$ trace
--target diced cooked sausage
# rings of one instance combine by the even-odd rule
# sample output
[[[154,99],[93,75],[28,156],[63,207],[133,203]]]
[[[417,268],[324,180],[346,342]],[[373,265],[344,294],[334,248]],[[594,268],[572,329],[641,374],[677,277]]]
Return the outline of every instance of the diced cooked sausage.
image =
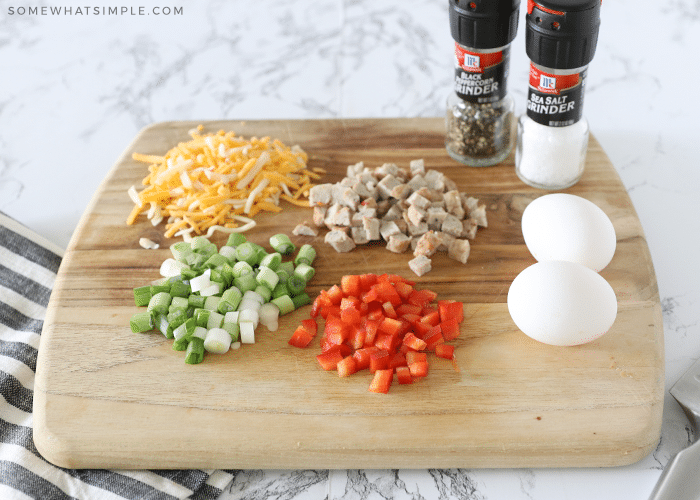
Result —
[[[314,237],[318,235],[318,231],[314,228],[311,227],[305,222],[299,224],[293,229],[292,234],[302,236],[314,236]]]
[[[411,241],[410,237],[402,233],[398,233],[390,237],[386,247],[389,250],[395,253],[403,253],[409,248]]]
[[[432,263],[431,259],[423,255],[418,256],[408,262],[409,267],[417,276],[422,276],[428,272],[432,269]]]
[[[455,239],[450,245],[448,249],[448,256],[453,259],[458,261],[464,264],[467,262],[470,252],[470,244],[469,240],[463,239]]]
[[[355,248],[355,243],[348,235],[345,231],[338,230],[332,230],[327,233],[324,239],[325,242],[333,247],[337,252],[342,253],[348,252]]]

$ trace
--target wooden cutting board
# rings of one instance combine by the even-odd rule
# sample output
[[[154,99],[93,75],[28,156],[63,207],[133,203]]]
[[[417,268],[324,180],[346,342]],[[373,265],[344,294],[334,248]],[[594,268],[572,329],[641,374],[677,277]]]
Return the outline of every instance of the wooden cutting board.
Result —
[[[455,353],[458,372],[449,361],[434,359],[429,376],[409,386],[394,385],[386,396],[367,392],[371,376],[367,371],[343,379],[317,365],[318,344],[303,350],[286,344],[297,323],[308,315],[308,307],[282,318],[279,331],[258,330],[257,343],[223,355],[209,355],[201,365],[190,366],[161,334],[132,334],[128,321],[135,312],[132,289],[159,277],[159,265],[169,254],[169,241],[146,221],[127,227],[124,222],[132,207],[126,190],[145,176],[145,165],[131,160],[131,153],[162,154],[187,136],[196,122],[159,123],[143,130],[118,160],[94,196],[75,233],[60,268],[41,338],[34,397],[34,439],[41,454],[56,465],[75,468],[428,468],[615,466],[638,461],[654,449],[660,437],[664,374],[663,329],[656,278],[640,222],[619,177],[597,141],[591,137],[584,177],[568,191],[593,201],[611,217],[619,240],[613,261],[602,273],[616,292],[620,311],[610,332],[595,342],[575,347],[553,347],[533,341],[519,331],[507,312],[506,297],[512,279],[533,261],[520,231],[520,217],[528,202],[546,193],[524,185],[515,175],[512,157],[495,168],[467,168],[453,161],[444,151],[442,119],[348,119],[334,120],[204,122],[205,132],[230,129],[241,135],[278,138],[288,145],[299,144],[310,154],[310,166],[327,169],[326,182],[340,181],[347,165],[363,160],[371,168],[390,161],[406,167],[411,159],[424,158],[427,168],[439,169],[487,205],[489,226],[478,233],[468,263],[462,266],[441,253],[434,259],[433,271],[419,279],[406,267],[411,254],[396,255],[380,247],[363,247],[341,255],[323,243],[323,231],[316,239],[295,237],[297,245],[311,240],[319,253],[311,294],[335,284],[347,273],[398,273],[438,292],[440,298],[463,300],[466,313]],[[310,218],[310,209],[287,207],[280,215],[261,217],[248,239],[264,244],[272,233],[290,231],[299,221]],[[143,235],[161,243],[159,250],[142,250],[138,242]],[[224,235],[212,239],[220,246]]]

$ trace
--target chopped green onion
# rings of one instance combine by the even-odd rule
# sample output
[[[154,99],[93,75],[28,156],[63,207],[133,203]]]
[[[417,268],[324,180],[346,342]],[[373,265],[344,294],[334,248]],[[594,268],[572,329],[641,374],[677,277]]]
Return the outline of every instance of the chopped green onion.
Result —
[[[203,361],[204,352],[203,339],[193,338],[189,343],[186,350],[185,359],[186,364],[197,364]]]
[[[204,266],[213,269],[222,265],[230,261],[225,257],[219,253],[214,253],[205,261]]]
[[[200,275],[190,280],[191,292],[199,292],[209,286],[211,282],[210,278],[211,270],[208,270]]]
[[[242,292],[236,286],[232,286],[232,287],[223,292],[222,297],[221,295],[221,300],[228,303],[232,305],[234,311],[238,306],[243,296]]]
[[[294,308],[297,309],[303,306],[311,303],[311,300],[308,294],[304,293],[291,297],[291,299],[294,305]]]
[[[295,249],[294,245],[286,234],[282,233],[274,235],[270,238],[270,244],[273,249],[281,254],[286,255],[293,253]]]
[[[206,302],[206,297],[201,296],[197,295],[190,295],[188,298],[188,302],[190,306],[197,308],[204,308],[205,300]]]
[[[193,340],[198,339],[203,341],[206,338],[207,330],[205,327],[196,326],[191,336],[190,340]]]
[[[282,261],[282,257],[279,252],[275,252],[265,256],[260,263],[260,266],[264,266],[276,271],[279,267]]]
[[[185,310],[189,307],[189,302],[187,298],[183,297],[175,296],[173,296],[170,304],[170,308],[173,309],[180,309]]]
[[[230,334],[225,330],[221,328],[213,328],[208,330],[203,346],[206,351],[218,354],[222,354],[228,351],[232,340]]]
[[[278,324],[279,313],[279,309],[274,303],[268,302],[261,306],[259,313],[259,321],[264,325],[270,329],[270,326]]]
[[[206,327],[208,329],[215,328],[219,328],[223,324],[224,316],[212,310],[209,315]]]
[[[170,246],[170,250],[174,259],[181,262],[185,262],[186,257],[192,253],[193,251],[190,243],[182,241],[175,243]]]
[[[224,324],[229,323],[233,323],[237,324],[238,322],[239,312],[237,311],[231,311],[233,312],[226,313],[224,317]]]
[[[272,296],[272,290],[268,288],[269,287],[262,285],[260,285],[256,287],[255,292],[261,296],[262,296],[265,302],[269,302]]]
[[[240,330],[240,342],[243,343],[250,344],[255,343],[255,333],[253,323],[246,322],[239,324]]]
[[[197,327],[206,327],[211,311],[204,309],[196,309],[193,316],[195,318]]]
[[[288,279],[291,274],[286,271],[286,270],[282,269],[278,269],[276,272],[277,276],[278,274],[279,281],[278,283],[282,284],[286,283]]]
[[[232,304],[226,301],[223,300],[219,302],[219,304],[216,311],[221,314],[225,314],[229,312],[235,311],[237,309]]]
[[[241,325],[245,323],[254,323],[254,329],[257,328],[259,321],[259,315],[257,310],[253,309],[246,309],[240,311],[238,324]]]
[[[306,281],[301,277],[294,273],[287,281],[286,286],[288,290],[290,295],[293,296],[298,295],[304,291],[306,287]]]
[[[287,295],[283,295],[272,300],[271,303],[275,304],[279,309],[280,315],[284,315],[293,312],[295,308],[292,299]]]
[[[173,343],[173,350],[180,351],[184,351],[186,350],[190,340],[185,337],[182,338],[178,339],[176,339]]]
[[[253,268],[250,264],[245,261],[238,261],[233,267],[233,274],[234,278],[242,276],[246,274],[253,274],[254,272]]]
[[[140,286],[142,287],[137,287],[133,289],[135,304],[137,307],[147,306],[150,300],[151,296],[151,286]]]
[[[172,328],[171,328],[169,323],[165,314],[157,314],[154,321],[157,328],[166,338],[173,338]]]
[[[258,269],[258,273],[256,277],[256,280],[259,285],[263,285],[269,288],[270,290],[274,289],[278,282],[279,278],[275,272],[271,269],[261,265]]]
[[[183,339],[189,340],[196,326],[195,318],[188,318],[185,322],[180,325],[173,330],[173,333],[175,340],[179,340]]]
[[[231,338],[231,341],[234,342],[238,341],[239,336],[240,332],[240,327],[238,323],[230,323],[224,322],[221,328],[228,332]]]
[[[147,312],[155,314],[167,314],[169,306],[171,302],[171,295],[166,292],[159,292],[152,296],[147,307]]]
[[[199,274],[197,270],[193,269],[186,269],[181,272],[181,277],[185,280],[189,280],[195,277]]]
[[[206,309],[212,311],[216,311],[218,307],[219,302],[222,300],[221,297],[213,296],[209,296],[208,298],[207,296],[204,305],[204,309]]]
[[[228,260],[228,262],[235,262],[236,258],[236,251],[234,247],[230,246],[222,246],[219,250],[219,254]]]
[[[131,319],[130,324],[132,332],[137,333],[143,333],[154,329],[153,320],[152,315],[148,312],[140,312],[133,315]]]
[[[285,283],[280,283],[273,289],[272,294],[272,298],[275,299],[279,297],[289,295],[289,291]]]
[[[258,250],[251,242],[246,242],[236,247],[236,259],[239,261],[247,262],[251,267],[255,265],[259,262],[258,257]]]
[[[256,288],[257,284],[256,280],[253,274],[247,274],[242,276],[241,276],[234,279],[234,285],[242,292],[250,290],[252,291]]]
[[[209,286],[208,286],[200,291],[200,295],[205,296],[209,296],[216,295],[220,293],[221,293],[221,284],[216,282],[210,282]]]
[[[233,232],[235,233],[230,233],[226,243],[226,246],[236,247],[246,242],[247,240],[245,236],[241,233],[237,233]]]
[[[171,284],[170,291],[171,296],[175,297],[186,298],[191,294],[191,288],[189,284],[181,282],[176,282]]]
[[[180,275],[182,271],[187,269],[190,267],[186,264],[171,258],[168,258],[161,264],[160,271],[161,276],[168,277],[168,278]]]
[[[163,292],[169,293],[170,292],[171,284],[167,283],[163,283],[165,284],[154,285],[150,285],[150,291],[151,297],[152,297],[157,294]]]
[[[185,311],[181,309],[168,313],[167,317],[167,321],[169,324],[168,330],[171,332],[176,328],[184,323],[188,319]]]
[[[300,248],[298,253],[294,260],[294,265],[297,266],[302,263],[306,264],[310,266],[316,258],[316,252],[314,248],[309,244],[303,244]]]
[[[202,254],[193,252],[185,257],[185,263],[194,269],[199,269],[204,263],[208,257]]]
[[[313,278],[315,271],[311,266],[302,263],[295,268],[294,275],[300,276],[306,282]]]

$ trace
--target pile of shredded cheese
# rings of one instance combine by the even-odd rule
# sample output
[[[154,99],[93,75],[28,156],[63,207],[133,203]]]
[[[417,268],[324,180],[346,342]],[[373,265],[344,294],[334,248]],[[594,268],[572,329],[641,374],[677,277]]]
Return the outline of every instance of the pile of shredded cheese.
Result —
[[[192,140],[178,144],[163,156],[133,154],[133,159],[150,164],[149,173],[141,183],[146,187],[139,192],[134,185],[127,191],[135,205],[127,220],[127,224],[132,225],[143,212],[154,226],[166,219],[165,236],[169,238],[182,236],[186,241],[197,235],[205,234],[208,238],[217,230],[225,232],[243,232],[255,226],[254,216],[260,212],[281,212],[280,199],[299,206],[309,207],[308,194],[314,180],[319,179],[323,169],[307,170],[308,155],[298,146],[287,147],[277,139],[271,141],[269,137],[244,139],[231,132],[220,131],[215,134],[201,134],[203,125],[189,132]]]

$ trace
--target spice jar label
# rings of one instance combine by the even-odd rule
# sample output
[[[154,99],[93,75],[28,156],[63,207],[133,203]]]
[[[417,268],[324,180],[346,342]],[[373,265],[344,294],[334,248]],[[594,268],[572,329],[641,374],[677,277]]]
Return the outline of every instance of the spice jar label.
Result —
[[[534,121],[543,125],[555,127],[572,125],[580,120],[582,115],[584,92],[587,71],[585,68],[582,72],[563,75],[550,74],[541,70],[531,63],[530,68],[529,87],[527,105],[527,115]]]
[[[503,99],[507,93],[506,88],[510,46],[494,52],[476,52],[470,51],[455,42],[455,58],[456,58],[454,87],[457,94],[463,100],[474,103],[488,103]]]

